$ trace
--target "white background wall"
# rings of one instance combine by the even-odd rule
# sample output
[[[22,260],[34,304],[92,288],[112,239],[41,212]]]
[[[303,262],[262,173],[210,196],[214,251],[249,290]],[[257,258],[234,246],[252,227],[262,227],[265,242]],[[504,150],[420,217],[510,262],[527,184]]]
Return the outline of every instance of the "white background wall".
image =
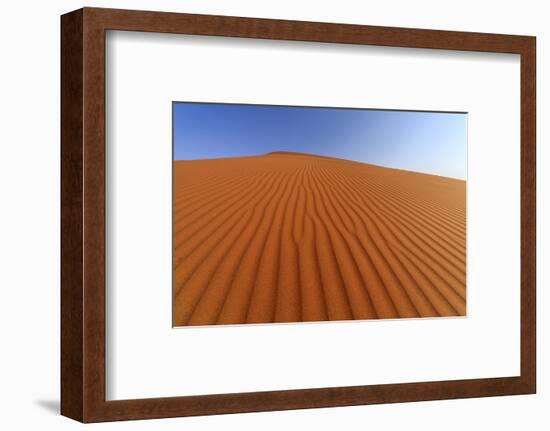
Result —
[[[180,0],[91,1],[87,2],[53,0],[48,2],[15,1],[2,4],[0,84],[0,190],[0,296],[1,341],[0,368],[0,425],[7,430],[26,429],[58,430],[79,429],[82,425],[58,415],[59,395],[59,15],[82,6],[97,6],[304,20],[533,35],[538,37],[538,202],[539,234],[538,255],[539,367],[538,394],[533,396],[507,397],[235,415],[91,425],[85,429],[189,429],[198,430],[231,429],[380,429],[465,430],[469,429],[534,430],[548,429],[550,422],[550,374],[543,363],[549,362],[550,341],[544,339],[550,320],[541,310],[550,308],[550,296],[543,291],[549,281],[550,273],[544,266],[550,238],[541,222],[548,214],[549,195],[548,191],[550,152],[545,148],[549,132],[543,121],[550,115],[550,87],[544,77],[550,75],[550,32],[547,25],[550,14],[542,1],[472,1],[448,2],[421,0],[352,1],[348,0],[328,1]]]

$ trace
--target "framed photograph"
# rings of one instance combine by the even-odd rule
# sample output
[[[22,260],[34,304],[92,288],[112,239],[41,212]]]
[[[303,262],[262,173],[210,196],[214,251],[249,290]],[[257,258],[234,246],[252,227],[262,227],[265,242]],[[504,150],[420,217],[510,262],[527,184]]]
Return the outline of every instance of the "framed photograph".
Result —
[[[61,169],[61,413],[82,422],[93,422],[536,393],[535,258],[536,254],[535,37],[109,9],[83,8],[61,17]]]

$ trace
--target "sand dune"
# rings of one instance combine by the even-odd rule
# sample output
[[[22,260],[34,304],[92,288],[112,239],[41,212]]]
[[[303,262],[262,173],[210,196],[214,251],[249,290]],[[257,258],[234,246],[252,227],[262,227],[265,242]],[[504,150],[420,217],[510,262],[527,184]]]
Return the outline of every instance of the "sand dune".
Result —
[[[174,162],[174,326],[392,318],[466,315],[466,185],[464,181],[313,155],[280,152],[263,156]]]

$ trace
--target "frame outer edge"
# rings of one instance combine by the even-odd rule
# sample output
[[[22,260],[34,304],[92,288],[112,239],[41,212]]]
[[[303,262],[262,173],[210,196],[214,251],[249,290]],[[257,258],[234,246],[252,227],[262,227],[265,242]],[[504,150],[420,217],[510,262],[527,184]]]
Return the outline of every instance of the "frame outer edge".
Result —
[[[82,422],[84,418],[83,392],[84,388],[83,315],[84,306],[83,299],[83,183],[82,179],[83,133],[83,13],[81,9],[61,16],[61,194],[61,369],[61,414]]]
[[[521,377],[526,395],[536,393],[537,380],[536,337],[536,220],[536,93],[536,37],[526,37],[521,55],[521,288]]]

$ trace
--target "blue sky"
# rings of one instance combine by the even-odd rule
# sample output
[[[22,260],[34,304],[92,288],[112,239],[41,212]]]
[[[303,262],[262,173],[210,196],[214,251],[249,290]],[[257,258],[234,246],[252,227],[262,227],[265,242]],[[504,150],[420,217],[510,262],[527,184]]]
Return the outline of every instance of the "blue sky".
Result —
[[[467,114],[411,111],[400,111],[245,105],[194,103],[177,102],[173,104],[174,159],[187,160],[258,155],[276,151],[294,151],[336,157],[384,166],[457,178],[466,179],[467,165]]]

